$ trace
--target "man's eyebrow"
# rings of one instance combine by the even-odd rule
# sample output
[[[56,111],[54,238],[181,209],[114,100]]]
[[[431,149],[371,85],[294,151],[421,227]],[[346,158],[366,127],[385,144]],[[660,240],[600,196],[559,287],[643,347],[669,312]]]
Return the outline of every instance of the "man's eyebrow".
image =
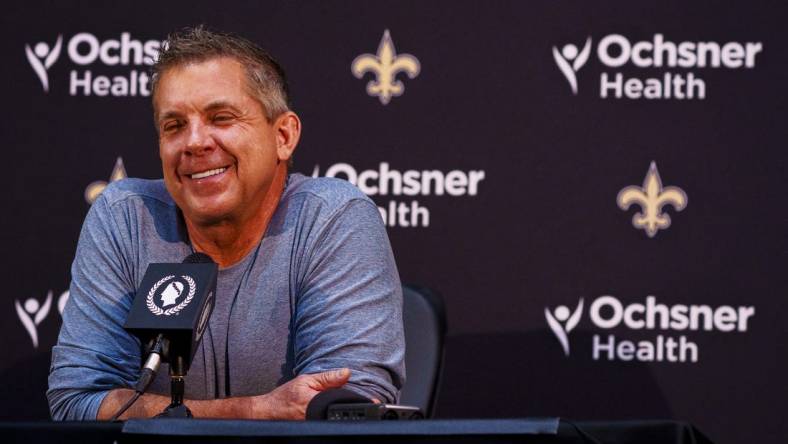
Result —
[[[229,102],[222,100],[217,100],[209,103],[208,105],[204,107],[204,111],[215,111],[219,109],[229,109],[237,113],[240,113],[240,110]]]
[[[204,113],[205,112],[215,111],[221,109],[228,109],[236,113],[241,113],[240,109],[233,105],[229,102],[224,100],[218,100],[211,102],[203,108]],[[173,118],[178,118],[183,116],[183,113],[173,110],[170,110],[158,115],[156,119],[157,122],[161,122]]]
[[[182,115],[179,111],[170,110],[158,115],[156,120],[159,122],[173,118],[181,117]]]

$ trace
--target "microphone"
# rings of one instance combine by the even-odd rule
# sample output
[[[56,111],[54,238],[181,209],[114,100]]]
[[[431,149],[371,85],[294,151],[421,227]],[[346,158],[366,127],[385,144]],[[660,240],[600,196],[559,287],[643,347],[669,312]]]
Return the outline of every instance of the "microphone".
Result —
[[[162,359],[170,364],[172,375],[185,375],[198,348],[214,306],[218,272],[218,265],[205,253],[193,253],[184,259],[182,263],[153,263],[148,266],[124,326],[128,332],[138,337],[142,343],[151,346],[159,334],[163,335]]]
[[[143,344],[148,344],[149,355],[143,367],[141,376],[136,386],[135,394],[112,419],[118,418],[146,389],[155,376],[161,361],[169,363],[171,383],[171,403],[158,417],[192,417],[191,411],[183,404],[185,389],[185,377],[204,333],[214,306],[218,272],[218,265],[205,253],[191,253],[181,264],[169,263],[154,263],[149,265],[134,300],[124,327],[128,332],[137,336]]]

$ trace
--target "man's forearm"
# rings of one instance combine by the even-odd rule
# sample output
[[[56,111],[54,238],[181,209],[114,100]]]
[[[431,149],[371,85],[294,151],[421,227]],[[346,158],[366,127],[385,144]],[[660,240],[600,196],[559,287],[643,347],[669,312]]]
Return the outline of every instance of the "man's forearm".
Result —
[[[265,407],[265,395],[250,397],[242,397],[208,400],[185,400],[184,402],[195,417],[211,418],[264,419],[272,412],[268,409],[260,407]],[[162,412],[171,402],[170,397],[152,394],[143,394],[119,419],[138,418],[150,418]],[[97,420],[109,420],[123,405],[129,399],[133,396],[134,391],[127,389],[114,389],[106,396],[100,406],[98,411]]]
[[[305,419],[307,407],[312,398],[322,391],[341,387],[348,382],[351,373],[349,369],[343,368],[315,374],[300,375],[268,393],[252,396],[210,400],[188,400],[184,402],[195,417],[213,418],[300,420]],[[144,393],[119,419],[152,417],[162,412],[170,403],[170,397]],[[97,417],[100,420],[109,420],[135,393],[129,389],[116,389],[109,392],[100,405]]]

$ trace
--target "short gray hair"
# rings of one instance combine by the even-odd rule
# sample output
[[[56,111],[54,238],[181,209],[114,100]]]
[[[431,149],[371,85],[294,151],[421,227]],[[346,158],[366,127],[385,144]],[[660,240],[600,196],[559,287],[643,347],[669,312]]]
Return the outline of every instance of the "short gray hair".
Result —
[[[243,65],[246,71],[250,95],[260,102],[269,121],[290,110],[286,77],[283,69],[266,51],[250,41],[237,35],[208,30],[202,25],[192,28],[187,28],[169,35],[162,46],[157,60],[152,68],[152,97],[155,95],[159,79],[167,70],[195,62],[199,62],[221,57],[234,58]]]

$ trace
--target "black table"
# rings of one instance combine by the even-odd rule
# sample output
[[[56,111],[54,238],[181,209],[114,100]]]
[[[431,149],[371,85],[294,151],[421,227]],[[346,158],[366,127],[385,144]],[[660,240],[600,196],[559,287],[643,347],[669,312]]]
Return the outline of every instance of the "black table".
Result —
[[[440,420],[340,422],[324,421],[267,421],[176,419],[131,420],[124,423],[88,422],[0,422],[0,433],[4,441],[31,444],[43,443],[106,444],[142,443],[146,444],[195,442],[200,443],[230,442],[301,443],[319,444],[340,443],[420,443],[574,443],[703,444],[711,442],[690,424],[676,421],[616,421],[576,422],[555,418],[532,418],[528,419]]]

